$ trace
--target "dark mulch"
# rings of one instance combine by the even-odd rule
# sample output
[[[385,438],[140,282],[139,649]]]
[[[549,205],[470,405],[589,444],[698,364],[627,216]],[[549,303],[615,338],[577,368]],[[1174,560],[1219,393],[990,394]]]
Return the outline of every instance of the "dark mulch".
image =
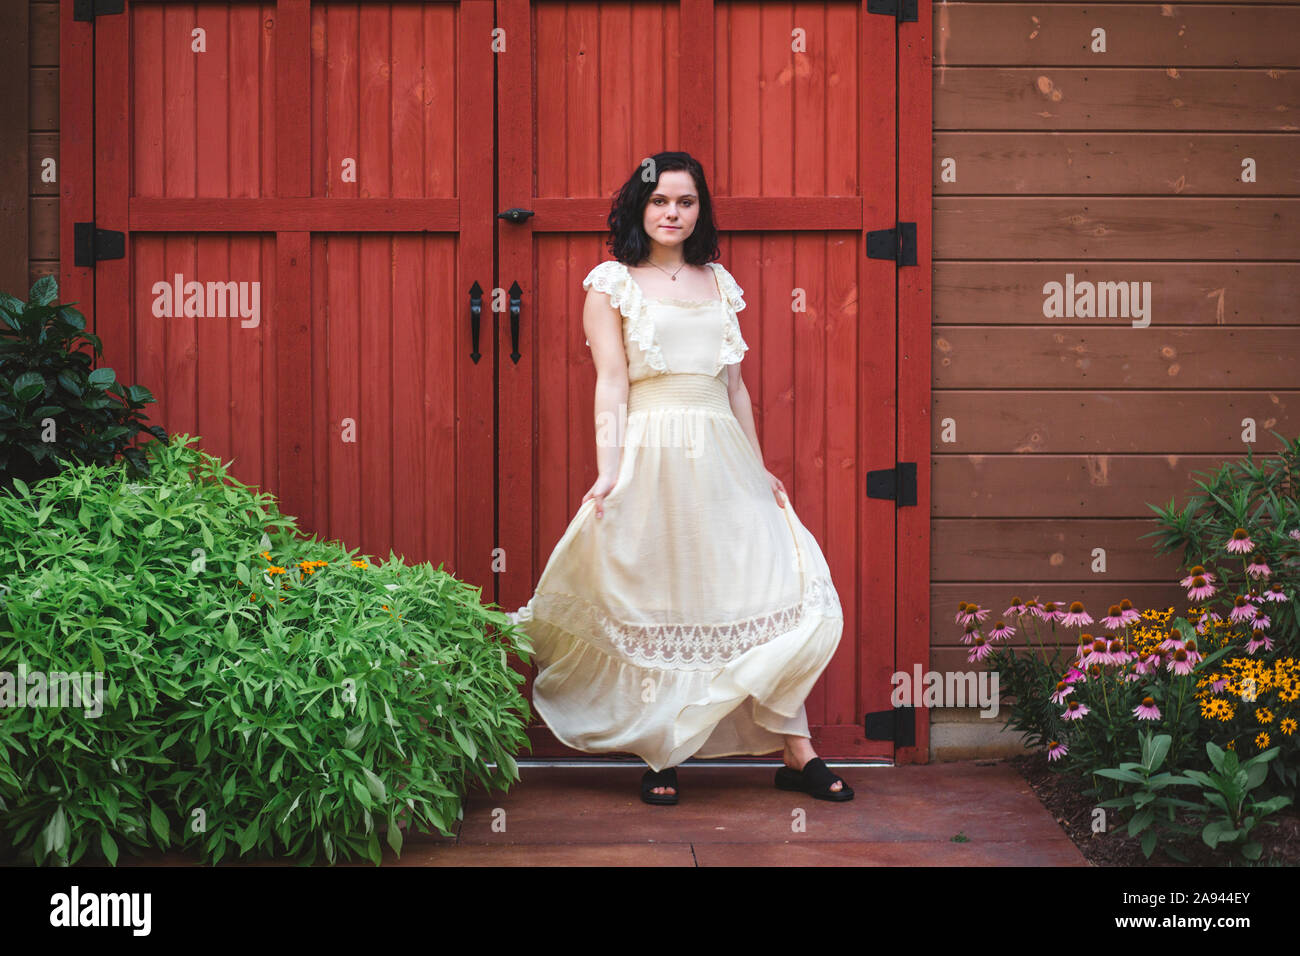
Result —
[[[1213,851],[1198,837],[1183,840],[1178,846],[1190,861],[1185,864],[1170,857],[1158,845],[1149,860],[1141,853],[1141,835],[1128,837],[1127,824],[1118,822],[1113,809],[1108,809],[1108,833],[1092,833],[1094,799],[1082,793],[1091,783],[1086,779],[1052,770],[1044,752],[1008,758],[1008,762],[1017,769],[1031,786],[1042,803],[1093,866],[1224,866],[1236,859],[1234,850]],[[1262,845],[1263,853],[1254,866],[1300,866],[1300,812],[1294,804],[1268,816],[1265,820],[1278,821],[1278,827],[1260,823],[1252,831],[1252,838]],[[1179,822],[1191,822],[1180,815]]]

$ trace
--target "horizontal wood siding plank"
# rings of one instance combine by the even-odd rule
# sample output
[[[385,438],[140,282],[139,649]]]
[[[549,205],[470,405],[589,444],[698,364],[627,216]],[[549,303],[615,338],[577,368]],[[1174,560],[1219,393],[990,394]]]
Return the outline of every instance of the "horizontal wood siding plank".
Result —
[[[931,580],[952,583],[975,576],[982,581],[1083,581],[1097,577],[1124,582],[1166,582],[1178,578],[1180,551],[1157,555],[1155,537],[1143,537],[1159,529],[1155,519],[1075,519],[1031,518],[983,519],[942,518],[932,520]],[[1103,556],[1093,554],[1096,548],[1104,549]]]
[[[1179,196],[1213,195],[1294,196],[1300,193],[1300,164],[1295,162],[1296,140],[1294,133],[1203,132],[1049,133],[951,131],[935,134],[932,158],[934,195],[1031,194],[1091,195],[1121,192],[1128,195]],[[1243,182],[1243,162],[1247,157],[1255,162],[1256,180]]]
[[[934,130],[1114,131],[1197,130],[1295,131],[1300,104],[1300,72],[1272,69],[1076,67],[1027,68],[1003,67],[935,67],[934,76]]]
[[[1163,328],[1154,322],[1150,328],[1090,328],[1046,326],[998,327],[938,327],[934,329],[934,388],[1031,388],[1237,389],[1248,387],[1295,387],[1300,366],[1300,337],[1289,330],[1258,328]],[[1021,394],[1007,401],[1024,402],[1026,397]]]
[[[1051,263],[1024,261],[981,262],[941,261],[934,268],[934,325],[1040,325],[1044,320],[1044,286],[1051,282],[1064,284],[1070,274],[1076,287],[1085,282],[1150,282],[1150,301],[1162,304],[1152,323],[1169,324],[1158,316],[1176,317],[1177,324],[1230,326],[1300,324],[1300,310],[1296,306],[1296,292],[1300,287],[1300,263],[1196,262],[1192,263],[1087,261],[1077,260]],[[1057,327],[1075,325],[1132,327],[1132,318],[1122,316],[1057,319]]]
[[[953,389],[934,392],[932,450],[935,454],[960,453],[970,450],[1024,454],[1047,453],[1098,453],[1245,454],[1248,434],[1242,420],[1251,419],[1257,443],[1272,451],[1277,446],[1269,430],[1291,436],[1300,434],[1300,390],[1210,391],[1198,388],[1191,391],[1022,391]]]
[[[1223,462],[1239,456],[1162,455],[1158,456],[1116,455],[1060,456],[1054,455],[941,455],[932,457],[932,517],[1150,517],[1153,513],[1146,503],[1167,505],[1172,497],[1181,507],[1194,486],[1194,471],[1217,470]]]
[[[935,259],[1045,258],[1206,259],[1294,260],[1300,257],[1300,200],[1285,198],[1257,198],[1143,197],[1123,198],[953,197],[935,197],[933,215]]]
[[[944,3],[934,5],[936,68],[994,63],[1003,66],[1049,64],[1053,65],[1125,67],[1129,66],[1234,67],[1243,64],[1296,67],[1298,58],[1295,37],[1300,34],[1300,8],[1279,5],[1254,7],[1247,14],[1234,4],[1192,5],[1107,3],[1103,5],[1064,3]],[[1097,50],[1093,30],[1104,29],[1104,50]]]

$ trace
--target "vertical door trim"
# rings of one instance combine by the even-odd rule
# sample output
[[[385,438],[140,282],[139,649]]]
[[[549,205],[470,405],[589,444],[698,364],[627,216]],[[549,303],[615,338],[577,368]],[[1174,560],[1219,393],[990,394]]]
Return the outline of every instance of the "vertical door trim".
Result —
[[[931,633],[930,540],[931,410],[933,406],[931,372],[932,338],[931,288],[932,128],[932,48],[930,0],[918,0],[918,22],[899,24],[897,104],[898,130],[898,221],[916,222],[917,265],[898,269],[898,459],[917,463],[917,504],[897,510],[897,657],[899,670],[910,671],[919,662],[923,674],[929,670]],[[896,764],[929,762],[930,710],[918,707],[915,746],[896,749]]]

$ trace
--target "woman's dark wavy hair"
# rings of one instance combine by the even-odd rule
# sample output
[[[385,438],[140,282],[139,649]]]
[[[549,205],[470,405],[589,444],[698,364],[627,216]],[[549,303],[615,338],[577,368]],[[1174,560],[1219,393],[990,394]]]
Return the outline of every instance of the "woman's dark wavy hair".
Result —
[[[694,265],[702,265],[719,258],[718,236],[707,181],[701,164],[687,152],[669,151],[655,154],[642,162],[615,195],[608,219],[610,234],[606,242],[613,257],[626,265],[634,266],[647,257],[651,249],[651,240],[643,228],[644,209],[658,184],[658,177],[669,170],[685,170],[692,176],[699,199],[700,209],[695,228],[683,245],[684,261]]]

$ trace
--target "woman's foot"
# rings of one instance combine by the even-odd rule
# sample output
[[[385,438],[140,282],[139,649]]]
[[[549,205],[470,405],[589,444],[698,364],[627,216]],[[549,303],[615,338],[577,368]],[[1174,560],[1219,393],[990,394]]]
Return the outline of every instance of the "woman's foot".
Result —
[[[786,739],[783,755],[783,759],[786,766],[800,772],[806,764],[817,756],[811,745],[810,738],[793,736]],[[839,792],[843,787],[842,781],[837,780],[829,786],[832,791]]]
[[[676,794],[676,788],[669,786],[659,786],[651,788],[651,792],[658,794]]]

